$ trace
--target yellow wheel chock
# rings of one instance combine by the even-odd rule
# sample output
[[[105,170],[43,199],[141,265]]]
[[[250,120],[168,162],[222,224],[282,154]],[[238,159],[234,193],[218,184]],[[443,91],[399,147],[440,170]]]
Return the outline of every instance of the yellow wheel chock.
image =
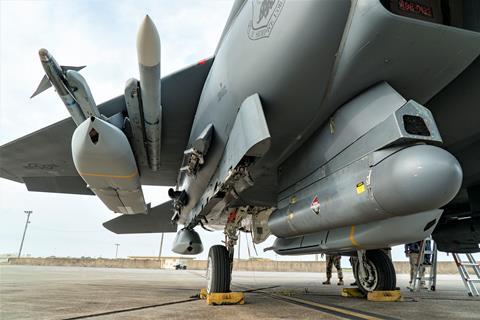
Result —
[[[207,294],[208,296],[207,290],[205,288],[201,288],[200,292],[199,297],[201,300],[206,300],[207,298]]]
[[[244,294],[243,292],[216,293],[212,293],[208,294],[205,288],[201,288],[199,296],[201,300],[206,300],[208,305],[224,305],[243,304],[245,303]]]
[[[402,298],[400,290],[393,290],[389,291],[377,291],[369,292],[366,298],[370,301],[389,302],[403,301],[402,300]]]
[[[389,302],[402,301],[402,297],[400,291],[401,290],[381,291],[376,291],[370,292],[366,295],[361,291],[357,288],[343,288],[341,294],[343,297],[364,298],[366,297],[368,301],[385,302]]]
[[[363,298],[365,297],[365,294],[357,288],[343,288],[341,294],[344,297]]]

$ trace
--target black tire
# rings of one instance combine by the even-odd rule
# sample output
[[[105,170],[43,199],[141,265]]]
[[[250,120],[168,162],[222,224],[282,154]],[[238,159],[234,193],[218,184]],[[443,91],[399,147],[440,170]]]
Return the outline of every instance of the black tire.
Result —
[[[207,293],[221,293],[230,292],[230,286],[231,278],[229,253],[226,247],[222,245],[215,245],[210,248],[208,257],[207,272]]]
[[[372,291],[387,291],[396,289],[396,273],[391,259],[381,250],[370,250],[366,252],[366,261],[368,265],[367,272],[373,280],[369,281],[369,279],[362,279],[359,273],[359,262],[357,259],[356,271],[354,275],[359,289],[366,294]]]

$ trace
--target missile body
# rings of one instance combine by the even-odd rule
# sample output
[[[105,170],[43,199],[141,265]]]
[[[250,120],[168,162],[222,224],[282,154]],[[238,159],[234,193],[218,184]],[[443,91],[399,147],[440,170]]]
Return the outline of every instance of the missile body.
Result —
[[[77,126],[85,120],[85,116],[76,100],[68,89],[67,80],[64,75],[62,67],[58,64],[51,54],[45,49],[40,49],[39,54],[42,65],[48,79],[54,87],[70,114],[73,120]],[[39,87],[32,97],[37,94],[41,92]],[[42,81],[42,84],[45,80],[45,77]]]
[[[144,123],[147,154],[149,165],[152,170],[158,170],[160,163],[161,131],[162,112],[161,101],[161,87],[160,64],[160,39],[156,28],[149,16],[147,15],[141,25],[137,37],[137,52],[139,65],[140,79],[140,88]]]
[[[452,200],[460,188],[462,180],[462,172],[459,162],[448,152],[438,147],[429,145],[415,145],[398,151],[371,168],[368,164],[368,158],[361,159],[310,186],[296,202],[273,213],[268,220],[268,225],[272,233],[277,237],[286,238],[353,225],[358,225],[390,218],[434,210],[443,206]],[[362,177],[368,177],[367,181],[359,183]]]
[[[86,81],[80,73],[74,70],[66,70],[65,74],[67,81],[68,86],[71,90],[72,94],[79,105],[86,119],[92,116],[99,118],[100,114],[90,90],[86,82]]]

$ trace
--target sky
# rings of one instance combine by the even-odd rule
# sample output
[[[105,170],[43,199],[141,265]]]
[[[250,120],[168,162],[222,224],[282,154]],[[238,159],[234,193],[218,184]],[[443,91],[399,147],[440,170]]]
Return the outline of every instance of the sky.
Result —
[[[70,116],[54,91],[50,89],[33,99],[29,98],[36,88],[44,73],[38,57],[38,49],[47,48],[61,65],[86,66],[81,72],[87,81],[97,104],[123,93],[126,81],[132,77],[139,78],[136,54],[136,34],[144,15],[149,14],[156,25],[161,39],[161,73],[166,75],[213,55],[233,2],[225,0],[182,1],[18,1],[0,0],[0,145]],[[47,193],[28,192],[23,184],[0,179],[0,254],[18,253],[26,218],[25,210],[33,210],[24,245],[23,254],[46,257],[50,256],[79,257],[83,256],[111,258],[115,256],[115,244],[120,243],[118,257],[146,255],[155,256],[159,254],[160,234],[136,235],[116,235],[103,228],[102,223],[115,217],[96,197]],[[165,187],[144,187],[146,201],[156,205],[168,201]],[[210,233],[199,229],[206,250],[196,258],[205,259],[210,246],[222,242],[223,232]],[[258,256],[272,259],[293,260],[313,260],[314,256],[277,257],[272,251],[263,254],[263,248],[270,246],[275,238],[271,237],[257,248]],[[175,256],[171,250],[174,234],[166,234],[162,255]],[[402,247],[396,247],[393,252],[394,260],[405,260]],[[242,234],[241,257],[247,258],[246,236]],[[250,241],[251,256],[256,256]],[[452,260],[442,254],[441,259]],[[349,265],[346,258],[342,264]]]

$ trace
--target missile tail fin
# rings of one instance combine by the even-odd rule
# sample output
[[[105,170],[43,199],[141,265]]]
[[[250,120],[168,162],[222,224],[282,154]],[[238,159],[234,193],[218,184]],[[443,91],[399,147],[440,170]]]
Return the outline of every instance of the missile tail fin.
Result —
[[[77,71],[81,70],[87,66],[61,66],[61,67],[64,72],[68,70],[72,70]]]
[[[47,75],[44,75],[44,76],[41,81],[35,92],[34,92],[30,98],[32,98],[44,91],[51,87],[52,85]]]

